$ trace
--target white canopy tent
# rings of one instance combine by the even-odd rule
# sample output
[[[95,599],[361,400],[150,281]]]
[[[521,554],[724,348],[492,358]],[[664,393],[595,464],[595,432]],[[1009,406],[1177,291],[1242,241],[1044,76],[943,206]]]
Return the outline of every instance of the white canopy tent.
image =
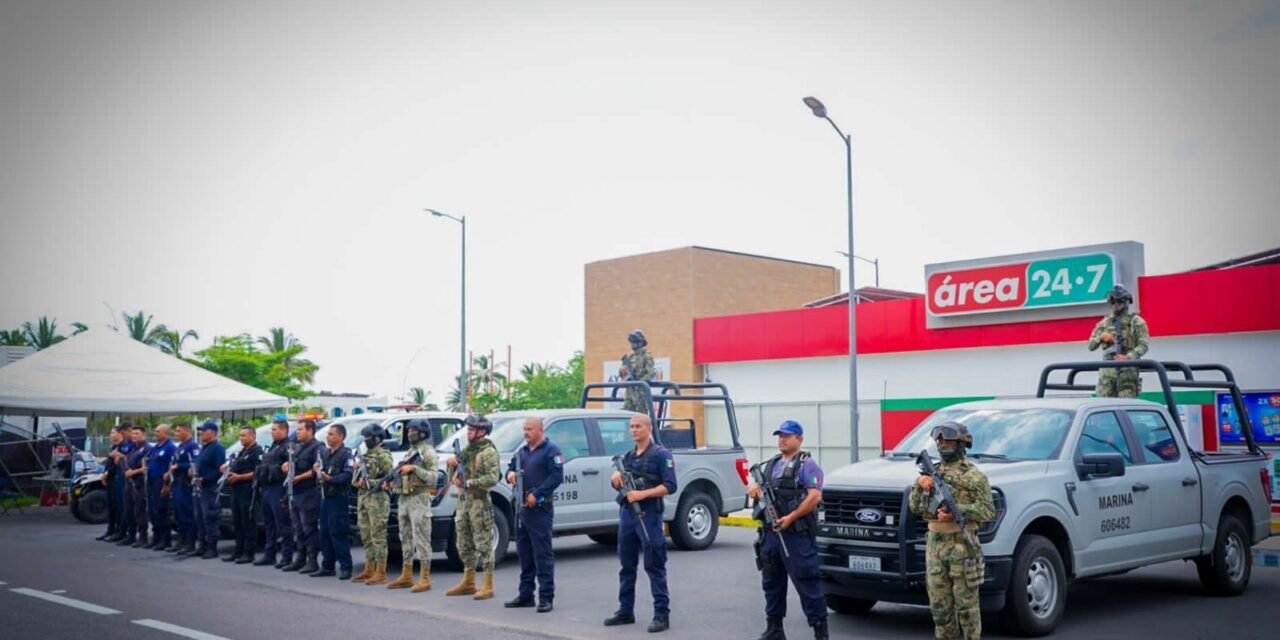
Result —
[[[191,364],[108,329],[101,328],[84,332],[0,369],[0,415],[39,416],[85,416],[97,414],[139,415],[144,414],[162,415],[191,414],[233,417],[259,415],[288,405],[287,399],[229,379]]]

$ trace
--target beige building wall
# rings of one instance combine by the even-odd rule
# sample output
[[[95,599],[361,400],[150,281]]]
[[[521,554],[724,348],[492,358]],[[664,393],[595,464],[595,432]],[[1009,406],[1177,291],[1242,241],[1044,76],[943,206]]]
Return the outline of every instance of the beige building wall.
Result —
[[[839,293],[839,271],[833,267],[697,247],[688,247],[589,263],[585,267],[585,375],[587,383],[602,381],[604,361],[619,359],[630,350],[626,337],[634,329],[644,330],[654,358],[671,358],[671,381],[702,381],[702,370],[693,363],[693,322],[695,318],[799,308],[803,303]],[[671,408],[671,417],[693,418],[698,426],[698,443],[704,442],[701,405],[693,402],[682,408],[678,403]]]

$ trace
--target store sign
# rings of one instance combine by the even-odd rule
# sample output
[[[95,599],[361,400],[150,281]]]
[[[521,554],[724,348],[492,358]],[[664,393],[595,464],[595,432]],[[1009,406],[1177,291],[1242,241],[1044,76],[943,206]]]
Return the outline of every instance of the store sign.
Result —
[[[1242,397],[1252,428],[1255,442],[1269,445],[1280,444],[1280,391],[1265,391],[1261,392],[1244,392]],[[1238,445],[1246,442],[1242,424],[1230,395],[1220,392],[1217,396],[1217,411],[1220,442],[1225,445]]]
[[[1081,255],[1059,256],[1032,261],[935,272],[929,275],[927,283],[927,305],[930,315],[949,316],[1014,310],[1094,304],[1105,301],[1107,292],[1116,284],[1116,261],[1110,253],[1091,253]]]

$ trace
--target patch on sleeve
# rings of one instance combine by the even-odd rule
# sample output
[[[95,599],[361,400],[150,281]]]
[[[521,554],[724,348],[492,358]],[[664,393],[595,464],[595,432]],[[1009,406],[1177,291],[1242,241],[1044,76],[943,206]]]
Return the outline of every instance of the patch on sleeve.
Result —
[[[558,455],[553,458],[553,462],[558,465],[563,465],[564,463],[564,459],[563,455]]]
[[[674,461],[671,457],[666,460],[667,466],[670,469],[674,469]]]

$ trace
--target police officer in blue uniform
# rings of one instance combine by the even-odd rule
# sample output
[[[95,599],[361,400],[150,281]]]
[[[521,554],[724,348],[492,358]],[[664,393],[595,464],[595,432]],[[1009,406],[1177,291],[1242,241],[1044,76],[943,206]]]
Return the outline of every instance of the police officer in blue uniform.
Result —
[[[217,484],[221,476],[221,467],[226,462],[225,449],[218,440],[219,428],[217,424],[208,420],[199,427],[200,447],[195,469],[195,481],[200,483],[200,495],[195,505],[196,509],[197,533],[203,546],[197,549],[200,559],[213,559],[217,557],[217,544],[219,533],[219,522],[220,508]]]
[[[319,569],[311,573],[311,577],[331,577],[335,575],[335,563],[340,570],[339,580],[349,580],[352,574],[352,557],[350,551],[350,508],[349,496],[354,468],[354,457],[351,451],[343,445],[347,432],[342,424],[331,425],[326,434],[326,448],[322,449],[315,468],[321,497],[319,527],[320,544],[323,557],[323,562]]]
[[[304,574],[313,573],[319,569],[317,562],[320,550],[320,538],[318,530],[320,505],[321,500],[317,486],[315,467],[322,447],[314,438],[316,427],[314,420],[304,419],[299,421],[296,431],[297,442],[293,446],[293,460],[296,467],[294,478],[294,498],[290,509],[291,521],[296,540],[297,554],[292,563],[282,569],[287,572],[299,571]]]
[[[193,485],[194,465],[200,451],[189,422],[178,422],[175,427],[177,443],[170,470],[173,507],[178,536],[178,545],[174,548],[168,549],[182,556],[195,552],[196,529]]]
[[[647,630],[651,633],[665,631],[670,627],[670,599],[666,579],[666,542],[663,531],[663,498],[677,490],[674,462],[670,452],[652,440],[652,423],[647,415],[640,414],[632,417],[628,426],[636,447],[622,458],[623,466],[635,481],[637,489],[620,496],[618,542],[617,551],[621,566],[618,610],[604,622],[605,627],[635,623],[634,606],[638,556],[643,552],[644,568],[649,579],[654,605],[654,617]],[[615,470],[611,479],[614,489],[623,489],[624,476]],[[631,504],[641,504],[641,513],[638,518],[632,509]]]
[[[244,426],[240,429],[239,440],[242,448],[239,453],[226,463],[228,468],[226,484],[231,494],[232,525],[235,536],[235,547],[232,555],[223,557],[223,561],[244,564],[252,562],[257,538],[257,526],[254,520],[252,507],[255,500],[255,490],[254,481],[257,469],[260,465],[263,454],[262,448],[256,443],[256,430],[250,426]]]
[[[124,510],[124,492],[125,488],[124,471],[124,460],[129,444],[128,432],[131,432],[131,426],[126,423],[113,428],[110,436],[113,444],[109,451],[105,462],[104,479],[108,497],[109,516],[107,533],[96,539],[108,542],[118,542],[126,537],[126,520]]]
[[[154,442],[146,456],[148,503],[148,514],[153,533],[152,540],[144,547],[164,551],[172,542],[172,525],[170,520],[171,502],[171,489],[167,482],[168,472],[176,447],[169,437],[170,426],[166,424],[159,424],[154,431]]]
[[[554,596],[554,555],[552,547],[553,504],[556,490],[563,481],[564,455],[555,444],[545,437],[542,418],[530,417],[523,424],[525,444],[512,457],[507,470],[507,482],[515,487],[517,480],[517,459],[523,474],[524,495],[516,497],[523,502],[522,516],[516,534],[517,549],[521,567],[518,596],[514,599],[503,604],[506,608],[534,607],[535,574],[538,588],[537,613],[552,612]]]
[[[126,467],[124,474],[128,480],[125,497],[125,508],[129,515],[127,531],[128,537],[117,544],[139,548],[145,545],[147,541],[148,517],[146,499],[146,476],[145,457],[151,447],[145,440],[145,429],[135,424],[130,434],[132,446],[125,459]]]
[[[788,576],[795,587],[809,625],[813,628],[815,640],[828,639],[827,606],[819,585],[819,561],[816,544],[816,510],[822,499],[823,471],[807,451],[801,451],[804,430],[799,423],[787,419],[775,432],[780,453],[761,465],[761,470],[777,499],[778,531],[760,529],[757,544],[757,563],[761,571],[766,605],[767,627],[758,640],[786,640],[782,621],[786,614]],[[762,494],[762,488],[753,482],[748,488],[748,496],[758,501]]]
[[[273,566],[280,569],[293,563],[295,545],[284,483],[287,477],[283,467],[288,463],[289,425],[286,417],[280,413],[273,417],[271,428],[272,442],[263,456],[258,471],[258,483],[262,494],[263,518],[265,529],[265,547],[263,556],[254,562],[254,566]]]

